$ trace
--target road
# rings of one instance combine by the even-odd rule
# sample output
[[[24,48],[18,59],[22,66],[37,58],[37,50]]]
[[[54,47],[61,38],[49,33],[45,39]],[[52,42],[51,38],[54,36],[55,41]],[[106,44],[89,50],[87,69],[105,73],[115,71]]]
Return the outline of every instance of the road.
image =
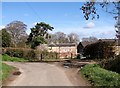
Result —
[[[29,63],[13,62],[5,62],[9,65],[11,65],[15,67],[19,68],[19,70],[23,73],[17,77],[14,81],[10,82],[7,86],[77,86],[79,85],[74,84],[69,78],[66,74],[64,70],[58,66],[54,65],[55,64],[39,63],[32,63],[34,62],[30,63],[29,61]],[[82,85],[80,83],[79,87],[80,85],[83,86],[87,85],[85,83]]]

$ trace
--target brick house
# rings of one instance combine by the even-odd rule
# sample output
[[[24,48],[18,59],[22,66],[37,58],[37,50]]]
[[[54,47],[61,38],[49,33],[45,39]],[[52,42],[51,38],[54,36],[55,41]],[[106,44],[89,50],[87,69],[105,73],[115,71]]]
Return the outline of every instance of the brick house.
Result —
[[[62,43],[58,44],[52,44],[48,45],[48,51],[51,52],[57,52],[60,58],[71,58],[76,56],[77,54],[77,45],[74,43]]]

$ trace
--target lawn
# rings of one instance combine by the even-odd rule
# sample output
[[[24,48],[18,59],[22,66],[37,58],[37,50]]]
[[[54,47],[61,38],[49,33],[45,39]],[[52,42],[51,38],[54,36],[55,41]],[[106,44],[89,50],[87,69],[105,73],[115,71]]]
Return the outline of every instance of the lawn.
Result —
[[[89,64],[91,65],[87,65],[80,70],[80,71],[83,75],[83,76],[89,80],[87,81],[91,81],[89,82],[94,86],[103,86],[108,88],[108,86],[111,87],[115,86],[113,87],[119,87],[120,85],[120,74],[119,74],[115,72],[109,71],[102,68],[98,65],[94,64]]]

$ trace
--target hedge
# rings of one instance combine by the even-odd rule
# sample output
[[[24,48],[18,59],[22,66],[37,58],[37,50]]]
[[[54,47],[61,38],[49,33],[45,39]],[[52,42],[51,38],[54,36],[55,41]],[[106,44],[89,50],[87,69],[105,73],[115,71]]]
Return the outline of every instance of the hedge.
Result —
[[[37,51],[39,50],[29,49],[22,48],[24,49],[20,48],[7,48],[5,49],[3,54],[6,54],[12,57],[24,58],[31,61],[38,60],[47,59],[51,58],[49,59],[55,58],[53,59],[57,58],[56,59],[58,58],[58,54],[55,52],[39,51],[41,50]]]

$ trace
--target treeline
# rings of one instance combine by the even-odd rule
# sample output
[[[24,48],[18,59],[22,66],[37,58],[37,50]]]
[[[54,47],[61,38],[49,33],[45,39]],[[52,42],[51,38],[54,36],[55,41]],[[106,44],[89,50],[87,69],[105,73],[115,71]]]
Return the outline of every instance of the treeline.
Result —
[[[46,43],[50,44],[63,43],[74,43],[78,44],[79,42],[79,36],[75,33],[66,34],[62,32],[57,32],[53,34],[49,33],[49,31],[51,31],[55,28],[46,23],[42,22],[38,23],[32,28],[30,28],[31,31],[29,35],[26,33],[27,27],[27,25],[20,21],[14,21],[6,25],[4,29],[0,30],[0,36],[2,39],[2,47],[7,47],[22,48],[20,47],[25,48],[32,48],[34,49],[41,44],[48,44]]]

